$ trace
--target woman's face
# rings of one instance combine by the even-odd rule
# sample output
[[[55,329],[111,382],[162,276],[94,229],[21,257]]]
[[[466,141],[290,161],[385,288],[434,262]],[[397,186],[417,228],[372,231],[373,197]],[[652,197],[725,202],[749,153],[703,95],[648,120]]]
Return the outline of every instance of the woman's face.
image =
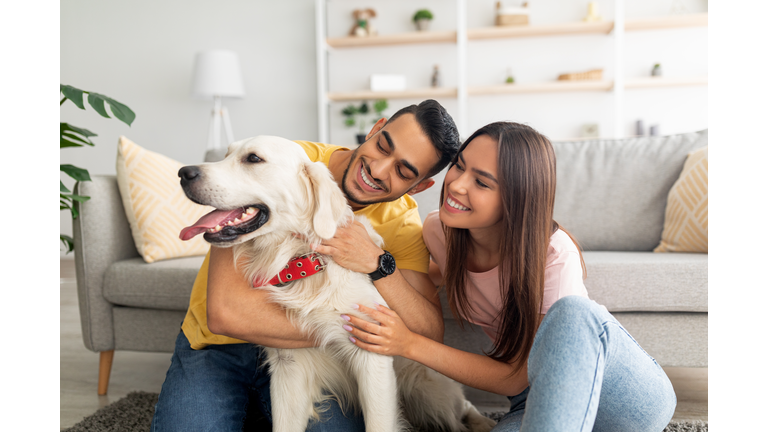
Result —
[[[498,180],[498,144],[496,140],[487,135],[481,135],[472,140],[459,155],[457,163],[452,166],[446,174],[444,183],[443,198],[439,212],[440,220],[446,225],[453,228],[473,229],[493,227],[501,222],[502,214],[501,197]]]

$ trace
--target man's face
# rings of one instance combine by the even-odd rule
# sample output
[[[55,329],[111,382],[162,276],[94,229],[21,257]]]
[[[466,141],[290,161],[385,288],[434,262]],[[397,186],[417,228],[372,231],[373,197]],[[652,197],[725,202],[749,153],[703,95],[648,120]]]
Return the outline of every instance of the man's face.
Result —
[[[350,202],[360,206],[394,200],[409,192],[413,193],[423,190],[424,183],[419,183],[439,160],[437,150],[421,129],[413,114],[404,114],[382,126],[376,125],[366,141],[354,151],[349,165],[344,172],[342,188]]]

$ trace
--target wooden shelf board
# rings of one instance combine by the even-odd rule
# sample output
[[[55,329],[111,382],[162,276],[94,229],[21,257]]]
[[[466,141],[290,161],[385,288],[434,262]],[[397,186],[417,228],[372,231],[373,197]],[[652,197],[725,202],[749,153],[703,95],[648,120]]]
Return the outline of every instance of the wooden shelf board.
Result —
[[[425,88],[423,89],[412,89],[401,91],[365,91],[343,92],[329,92],[327,96],[329,100],[334,101],[374,100],[377,99],[409,99],[445,97],[457,97],[457,88]]]
[[[452,43],[456,42],[456,31],[425,31],[421,32],[413,32],[397,34],[371,36],[365,37],[352,37],[330,38],[326,39],[327,44],[331,47],[336,48],[378,46],[385,45],[419,44],[417,43],[438,43],[445,42]]]
[[[524,37],[587,34],[610,34],[614,27],[613,21],[602,21],[598,22],[576,22],[542,25],[501,26],[467,29],[467,39],[472,40]],[[457,31],[425,31],[363,37],[342,37],[326,39],[327,44],[333,48],[365,47],[374,46],[432,43],[455,43],[457,39]],[[625,30],[629,31],[655,29],[708,26],[708,13],[698,13],[626,20],[625,25]]]
[[[581,81],[559,81],[524,84],[510,84],[487,86],[474,86],[468,88],[468,94],[473,95],[506,94],[527,93],[559,92],[578,91],[610,91],[613,87],[613,82],[602,80],[583,80]]]
[[[651,88],[668,87],[693,86],[700,85],[708,85],[708,79],[707,75],[702,77],[652,77],[630,78],[625,80],[624,88],[631,89]]]
[[[602,21],[600,22],[577,22],[546,25],[501,26],[470,29],[467,30],[467,36],[469,40],[486,39],[523,37],[578,34],[609,34],[612,30],[614,25],[612,21]]]
[[[695,13],[697,14],[674,15],[648,18],[627,20],[625,23],[625,30],[629,31],[659,29],[708,26],[708,13]]]

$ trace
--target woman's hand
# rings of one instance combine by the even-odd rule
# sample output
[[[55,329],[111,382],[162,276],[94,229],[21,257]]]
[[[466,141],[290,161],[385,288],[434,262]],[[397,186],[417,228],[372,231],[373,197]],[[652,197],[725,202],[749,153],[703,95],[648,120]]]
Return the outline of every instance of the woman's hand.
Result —
[[[408,358],[418,336],[409,330],[397,313],[385,306],[379,305],[374,309],[359,305],[359,310],[381,324],[372,323],[353,316],[343,315],[341,316],[351,324],[344,325],[345,329],[351,334],[350,341],[362,349],[376,353],[391,356],[400,356]]]

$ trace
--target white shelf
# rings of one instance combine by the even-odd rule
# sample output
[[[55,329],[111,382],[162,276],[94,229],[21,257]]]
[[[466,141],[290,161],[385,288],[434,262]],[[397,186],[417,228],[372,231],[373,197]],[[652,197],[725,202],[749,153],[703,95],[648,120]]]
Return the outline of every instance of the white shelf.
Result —
[[[567,35],[592,34],[610,34],[614,28],[614,21],[601,21],[599,22],[575,22],[541,25],[507,26],[498,26],[467,29],[467,40],[474,40]],[[330,48],[344,48],[412,44],[455,43],[457,39],[457,31],[424,31],[362,37],[349,37],[327,38],[326,42]],[[677,15],[625,20],[625,30],[629,31],[708,26],[708,13]]]
[[[326,0],[316,0],[316,18],[319,120],[321,141],[329,141],[329,123],[331,103],[336,102],[385,99],[400,99],[457,98],[458,107],[454,117],[461,131],[467,119],[468,98],[472,96],[529,94],[563,92],[611,92],[613,96],[613,112],[615,133],[621,135],[620,130],[623,119],[624,92],[644,89],[708,85],[708,77],[646,77],[624,78],[624,68],[623,64],[624,36],[626,32],[708,26],[708,13],[701,13],[634,19],[624,19],[624,0],[615,0],[614,20],[595,22],[575,22],[540,25],[512,26],[495,26],[470,29],[466,27],[466,11],[469,0],[454,0],[456,8],[456,30],[411,32],[363,37],[346,37],[328,38],[326,30]],[[613,34],[614,55],[613,70],[617,81],[606,80],[560,81],[472,86],[467,85],[467,63],[468,41],[474,41],[570,35],[606,35]],[[457,82],[454,87],[410,89],[396,92],[353,91],[333,92],[329,90],[327,57],[331,51],[348,49],[385,46],[447,44],[456,46],[456,70]]]
[[[343,92],[330,92],[326,95],[330,101],[345,101],[364,100],[387,99],[411,99],[424,98],[457,97],[457,88],[425,88],[423,89],[413,89],[401,91],[365,91]]]

